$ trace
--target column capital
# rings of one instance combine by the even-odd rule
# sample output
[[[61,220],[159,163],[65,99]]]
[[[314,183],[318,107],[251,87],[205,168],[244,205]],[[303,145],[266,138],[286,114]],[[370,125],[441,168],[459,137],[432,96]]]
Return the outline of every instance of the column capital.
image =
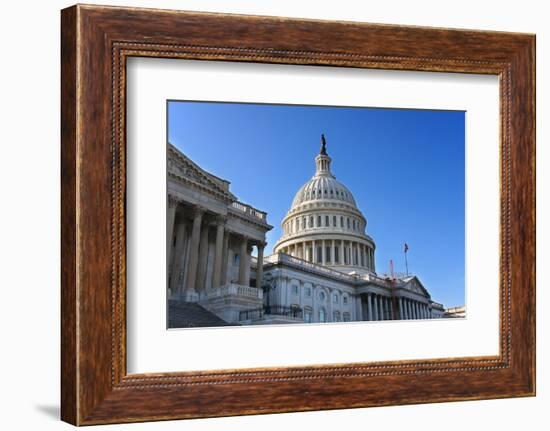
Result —
[[[217,225],[225,225],[227,221],[227,216],[222,214],[215,214],[213,217],[213,222]]]
[[[179,204],[183,201],[181,199],[174,195],[168,194],[168,207],[171,208],[176,208],[178,204]]]
[[[191,210],[192,215],[196,217],[198,216],[202,216],[206,213],[206,209],[204,207],[200,206],[193,206],[193,208]]]
[[[262,248],[263,250],[267,244],[267,242],[258,241],[254,241],[254,245],[258,247],[258,249]]]

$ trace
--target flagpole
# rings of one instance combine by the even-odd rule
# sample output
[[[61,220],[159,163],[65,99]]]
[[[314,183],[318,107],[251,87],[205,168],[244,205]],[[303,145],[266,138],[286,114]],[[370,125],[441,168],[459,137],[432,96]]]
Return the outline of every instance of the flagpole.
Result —
[[[406,267],[406,276],[408,276],[408,261],[407,257],[408,245],[409,244],[405,243],[404,246],[405,261]]]

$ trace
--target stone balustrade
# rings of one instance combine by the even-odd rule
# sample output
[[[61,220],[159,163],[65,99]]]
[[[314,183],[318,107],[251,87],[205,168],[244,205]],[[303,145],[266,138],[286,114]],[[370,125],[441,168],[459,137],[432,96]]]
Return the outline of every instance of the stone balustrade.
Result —
[[[234,296],[251,298],[258,299],[263,299],[263,290],[251,287],[232,283],[215,289],[211,289],[205,292],[204,297],[210,299],[223,297],[230,296]]]
[[[267,213],[259,210],[249,205],[245,204],[241,202],[233,202],[231,205],[232,208],[244,214],[249,216],[260,220],[266,222],[267,217]]]

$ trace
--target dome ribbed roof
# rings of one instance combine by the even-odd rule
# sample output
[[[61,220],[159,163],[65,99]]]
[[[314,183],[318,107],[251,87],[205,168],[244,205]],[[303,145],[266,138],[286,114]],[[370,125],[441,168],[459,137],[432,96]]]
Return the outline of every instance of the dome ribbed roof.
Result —
[[[338,181],[331,175],[320,175],[316,174],[298,190],[294,198],[292,204],[292,209],[306,202],[324,200],[333,200],[342,202],[342,201],[355,207],[357,206],[353,195],[348,188]]]

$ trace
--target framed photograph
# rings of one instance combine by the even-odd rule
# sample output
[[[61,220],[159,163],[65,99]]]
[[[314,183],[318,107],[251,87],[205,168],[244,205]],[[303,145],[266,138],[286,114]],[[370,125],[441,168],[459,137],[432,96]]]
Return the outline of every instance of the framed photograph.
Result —
[[[535,395],[535,35],[523,34],[81,5],[62,10],[62,185],[62,420],[83,425],[528,396]]]

